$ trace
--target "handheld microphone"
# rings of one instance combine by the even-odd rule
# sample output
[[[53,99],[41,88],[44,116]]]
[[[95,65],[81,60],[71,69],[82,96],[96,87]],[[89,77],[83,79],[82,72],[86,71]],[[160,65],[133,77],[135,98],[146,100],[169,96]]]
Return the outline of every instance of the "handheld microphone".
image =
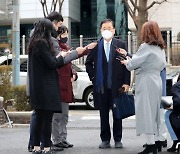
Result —
[[[115,58],[118,60],[122,61],[123,60],[127,60],[126,56],[124,54],[117,52],[120,54]],[[116,50],[116,52],[119,48],[115,45],[112,43],[112,45]]]

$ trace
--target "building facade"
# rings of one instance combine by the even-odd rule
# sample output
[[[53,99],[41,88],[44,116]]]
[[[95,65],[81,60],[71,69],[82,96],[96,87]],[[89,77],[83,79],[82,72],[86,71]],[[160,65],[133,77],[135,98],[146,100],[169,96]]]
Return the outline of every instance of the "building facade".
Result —
[[[99,27],[100,23],[103,19],[109,18],[114,21],[116,30],[116,34],[124,37],[127,32],[128,27],[127,22],[127,13],[123,4],[122,0],[64,0],[62,8],[62,15],[64,18],[64,23],[69,29],[69,33],[72,38],[79,38],[79,35],[83,35],[85,37],[100,36],[100,31]],[[40,18],[44,18],[41,4],[39,0],[20,0],[20,34],[21,38],[24,34],[28,38],[33,25],[34,21]],[[12,13],[12,0],[3,0],[2,4],[0,7],[0,47],[4,45],[4,41],[7,44],[11,44],[11,35]],[[52,0],[47,0],[48,11],[50,9]],[[57,10],[59,9],[57,6]]]
[[[108,18],[112,19],[114,22],[116,30],[116,35],[121,37],[122,39],[126,40],[128,30],[135,31],[135,27],[133,22],[131,18],[127,13],[126,9],[124,5],[123,0],[64,0],[62,8],[62,14],[64,18],[64,23],[69,29],[71,38],[79,38],[79,35],[83,35],[85,37],[96,37],[100,36],[100,23],[103,19]],[[149,20],[154,20],[158,22],[162,31],[165,36],[167,31],[170,31],[172,40],[175,41],[177,40],[177,35],[180,31],[180,20],[179,16],[180,12],[180,0],[168,0],[168,2],[163,3],[160,5],[154,5],[148,12],[149,16]],[[33,26],[34,21],[40,18],[44,18],[41,4],[40,4],[39,0],[20,0],[20,36],[25,35],[27,38]],[[1,0],[0,11],[0,48],[11,44],[11,35],[12,13],[12,0]],[[50,9],[52,0],[47,0],[48,11]],[[149,0],[149,3],[153,1]]]

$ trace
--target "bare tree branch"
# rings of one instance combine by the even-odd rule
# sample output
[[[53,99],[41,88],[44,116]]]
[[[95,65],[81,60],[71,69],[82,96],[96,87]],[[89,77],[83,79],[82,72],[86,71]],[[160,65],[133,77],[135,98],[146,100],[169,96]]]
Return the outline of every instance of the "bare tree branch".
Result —
[[[130,15],[133,20],[136,27],[137,29],[137,22],[136,11],[133,11],[130,6],[128,2],[128,0],[123,0],[127,10],[128,11]]]
[[[62,11],[62,7],[64,0],[59,0],[59,13],[63,12]]]
[[[131,17],[133,16],[133,12],[127,0],[124,0],[124,5],[125,3],[126,8],[128,11]]]
[[[136,3],[132,0],[130,0],[131,3],[135,9],[139,9],[137,3]]]
[[[137,9],[135,6],[133,12],[135,14]],[[137,0],[135,0],[135,4],[137,7]]]
[[[165,2],[167,2],[167,0],[163,0],[161,1],[154,1],[145,9],[147,10],[154,6],[155,4],[159,4],[159,5]]]
[[[39,0],[42,6],[43,10],[44,17],[46,17],[47,14],[48,16],[48,11],[47,7],[46,0]]]
[[[61,14],[62,7],[64,0],[52,0],[50,11],[51,12],[55,11],[57,6],[58,4],[59,6],[59,13]],[[44,17],[48,17],[47,16],[49,13],[47,6],[47,1],[45,0],[39,0],[40,4],[41,3],[43,11]]]
[[[52,0],[50,12],[52,12],[56,10],[57,0]]]

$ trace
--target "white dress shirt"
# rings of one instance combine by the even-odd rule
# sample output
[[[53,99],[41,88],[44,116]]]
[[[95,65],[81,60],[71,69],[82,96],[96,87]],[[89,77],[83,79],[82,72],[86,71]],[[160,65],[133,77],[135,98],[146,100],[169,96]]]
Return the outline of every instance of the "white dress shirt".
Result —
[[[109,59],[110,47],[112,40],[112,39],[108,42],[105,40],[104,41],[104,49],[107,61],[109,61]],[[110,43],[109,44],[109,51],[107,51],[107,43]]]

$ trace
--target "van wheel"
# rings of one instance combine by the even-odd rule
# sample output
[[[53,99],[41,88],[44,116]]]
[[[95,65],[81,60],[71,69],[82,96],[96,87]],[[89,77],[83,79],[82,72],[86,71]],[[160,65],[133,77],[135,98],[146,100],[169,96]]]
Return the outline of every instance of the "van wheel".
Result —
[[[89,109],[94,109],[94,104],[93,93],[93,89],[91,88],[87,90],[85,94],[85,101],[88,108]]]

